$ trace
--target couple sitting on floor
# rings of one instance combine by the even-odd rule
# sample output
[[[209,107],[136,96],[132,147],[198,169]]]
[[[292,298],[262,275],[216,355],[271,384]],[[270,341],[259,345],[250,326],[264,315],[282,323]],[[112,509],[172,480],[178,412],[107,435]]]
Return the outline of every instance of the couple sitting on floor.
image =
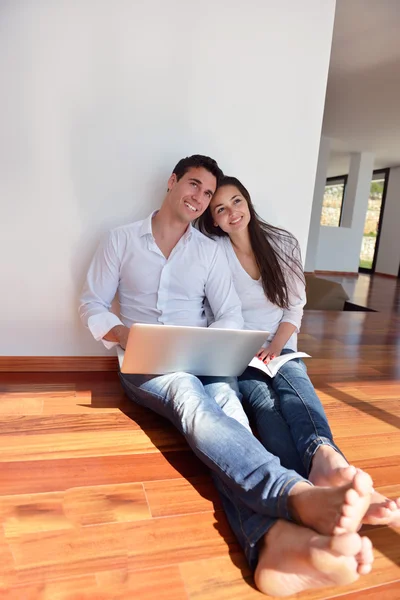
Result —
[[[198,377],[182,372],[160,375],[119,375],[127,397],[169,419],[185,437],[194,452],[210,469],[230,524],[254,572],[256,586],[262,592],[279,597],[316,587],[346,584],[371,571],[373,557],[371,541],[357,533],[362,523],[397,524],[400,520],[400,500],[390,501],[374,491],[369,475],[348,464],[333,438],[322,406],[301,360],[288,361],[273,379],[250,367],[239,378]],[[290,233],[267,224],[257,216],[246,188],[236,178],[224,176],[213,158],[196,155],[180,160],[169,179],[167,192],[160,209],[144,220],[114,229],[99,247],[90,266],[80,305],[81,320],[108,349],[118,344],[125,348],[130,326],[136,322],[270,331],[271,335],[257,356],[266,363],[279,354],[296,351],[305,298],[305,285],[298,243]],[[111,303],[117,291],[120,304],[120,318],[110,312]],[[260,440],[252,434],[247,414],[257,427]],[[207,319],[205,302],[213,315],[211,325]]]

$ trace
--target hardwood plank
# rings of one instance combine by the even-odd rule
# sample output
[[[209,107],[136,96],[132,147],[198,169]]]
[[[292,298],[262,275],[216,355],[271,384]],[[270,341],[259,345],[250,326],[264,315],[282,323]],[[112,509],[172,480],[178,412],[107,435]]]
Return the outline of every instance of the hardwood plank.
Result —
[[[153,517],[158,517],[188,514],[206,511],[222,510],[221,502],[217,491],[210,477],[197,478],[169,480],[161,481],[145,482],[144,487],[151,512]]]
[[[229,557],[227,556],[205,559],[200,561],[186,562],[179,564],[180,570],[188,595],[189,600],[260,600],[263,598],[268,600],[268,596],[260,593],[254,586],[252,574],[243,554],[241,553],[231,553]]]
[[[43,411],[44,399],[41,397],[33,397],[29,398],[23,397],[2,397],[0,400],[0,416],[9,415],[41,415]]]
[[[400,596],[400,580],[395,582],[366,589],[360,591],[354,592],[348,594],[340,595],[340,600],[399,600]]]
[[[132,600],[132,598],[137,598],[141,600],[187,600],[187,595],[178,566],[167,566],[169,567],[143,570],[134,570],[105,572],[96,574],[96,579],[100,589],[112,594],[112,598],[118,600]]]
[[[25,460],[26,461],[51,460],[60,459],[68,457],[73,458],[104,455],[143,454],[181,450],[187,447],[187,443],[177,430],[165,432],[161,430],[151,430],[151,437],[141,429],[135,430],[103,430],[100,435],[97,431],[89,432],[67,433],[60,435],[56,433],[50,433],[45,436],[33,434],[29,436],[15,435],[0,437],[0,463]]]
[[[69,576],[76,576],[103,570],[156,568],[176,564],[185,560],[201,559],[207,556],[216,556],[238,547],[225,520],[220,518],[217,522],[212,513],[198,513],[195,520],[191,515],[154,519],[132,523],[117,523],[92,526],[64,531],[38,532],[34,534],[22,534],[12,539],[9,545],[14,559],[16,571],[20,582],[30,583]]]
[[[69,371],[88,371],[92,372],[99,371],[117,371],[118,367],[118,361],[116,356],[56,356],[0,356],[0,371],[7,372],[41,372],[54,371],[58,372]]]
[[[163,518],[154,518],[150,521],[137,522],[134,527],[130,527],[127,543],[128,547],[129,567],[134,569],[151,568],[222,555],[240,549],[228,524],[223,513],[202,512],[194,515],[186,515]]]
[[[140,571],[131,571],[124,569],[100,572],[78,577],[39,582],[35,584],[17,585],[13,590],[0,590],[0,600],[7,600],[131,600],[136,597],[142,600],[187,600],[187,596],[178,567],[168,566],[170,567]]]
[[[357,467],[368,472],[371,476],[374,482],[375,487],[379,487],[387,485],[396,485],[400,480],[399,468],[400,460],[400,455],[387,456],[382,457],[377,460],[375,458],[354,460],[351,450],[346,457]]]
[[[0,527],[0,599],[1,597],[2,589],[6,589],[12,587],[13,580],[14,576],[14,567],[15,569],[14,561],[11,550],[7,541],[4,536],[3,528]]]
[[[19,375],[16,379],[12,377],[12,374],[7,374],[6,380],[4,374],[0,379],[0,398],[20,396],[22,397],[29,396],[37,397],[39,395],[42,397],[49,397],[58,396],[65,397],[74,396],[76,392],[76,384],[72,380],[70,383],[57,381],[53,383],[49,382],[43,382],[43,374],[40,374],[40,379],[31,382],[26,380],[25,374]]]
[[[85,432],[92,433],[94,429],[97,433],[102,431],[113,430],[111,431],[140,429],[139,425],[120,411],[120,412],[87,414],[59,414],[42,416],[27,416],[23,415],[13,416],[3,416],[1,420],[1,436],[16,435],[26,436],[29,435],[38,435],[59,434],[75,432]]]
[[[150,518],[151,514],[142,483],[127,483],[124,484],[75,488],[68,490],[64,493],[63,506],[66,515],[75,525],[88,526],[110,523],[137,521]]]
[[[378,460],[385,458],[389,455],[400,455],[400,436],[398,431],[393,433],[377,434],[349,437],[335,436],[338,444],[344,453],[351,455],[352,460],[367,460],[371,458]]]
[[[57,460],[19,461],[1,464],[0,494],[15,494],[34,493],[52,491],[61,491],[69,488],[90,485],[100,485],[170,479],[175,479],[179,477],[189,477],[207,473],[208,469],[189,451],[157,453],[115,456],[87,457],[75,459],[66,458]]]
[[[63,509],[63,492],[55,492],[47,494],[32,494],[16,496],[0,496],[0,516],[6,540],[24,533],[32,533],[44,531],[52,531],[65,530],[73,528],[73,524],[67,517]]]
[[[18,581],[22,583],[36,583],[53,579],[84,575],[103,570],[122,569],[127,568],[127,538],[129,530],[129,525],[119,523],[72,529],[65,531],[37,532],[33,534],[22,534],[11,540],[9,544],[14,560]]]
[[[349,437],[386,434],[392,433],[396,435],[399,428],[398,421],[400,422],[400,417],[374,407],[360,409],[353,407],[347,407],[343,406],[325,407],[325,411],[329,422],[333,423],[332,428],[334,436]]]
[[[67,530],[79,526],[85,526],[108,523],[135,521],[151,517],[142,483],[128,483],[126,484],[73,488],[63,492],[59,492],[6,496],[0,496],[0,517],[6,539],[14,538],[24,534],[37,532]]]

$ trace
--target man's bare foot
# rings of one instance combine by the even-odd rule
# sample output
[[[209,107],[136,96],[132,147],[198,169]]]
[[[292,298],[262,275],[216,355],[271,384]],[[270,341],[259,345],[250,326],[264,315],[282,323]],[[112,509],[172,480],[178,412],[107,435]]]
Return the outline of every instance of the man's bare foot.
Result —
[[[346,485],[338,487],[313,487],[306,483],[300,482],[294,485],[289,494],[288,503],[288,508],[293,520],[315,530],[323,535],[350,533],[358,531],[362,520],[368,509],[372,491],[372,480],[367,473],[361,471],[356,473],[352,481]]]
[[[333,486],[335,487],[345,485],[352,481],[357,471],[355,467],[348,464],[344,457],[331,446],[324,444],[318,448],[313,457],[311,468],[308,479],[316,486],[329,487]]]
[[[279,519],[274,526],[268,531],[261,544],[258,564],[254,576],[256,586],[262,593],[277,597],[283,597],[298,593],[305,590],[336,585],[347,585],[357,580],[361,574],[366,574],[370,572],[373,560],[372,545],[367,538],[361,538],[357,533],[348,533],[331,537],[322,536],[307,528]]]
[[[400,527],[400,497],[393,501],[387,498],[378,492],[374,491],[372,492],[370,505],[362,521],[363,524],[376,525],[387,525],[395,527]]]

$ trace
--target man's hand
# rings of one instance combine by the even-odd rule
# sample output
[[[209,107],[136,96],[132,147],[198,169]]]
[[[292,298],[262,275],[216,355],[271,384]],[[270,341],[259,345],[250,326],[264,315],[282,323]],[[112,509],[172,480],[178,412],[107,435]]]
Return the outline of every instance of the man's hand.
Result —
[[[107,341],[120,343],[119,344],[125,351],[126,347],[129,333],[129,328],[125,326],[121,325],[117,325],[110,330],[103,338]]]
[[[277,356],[281,354],[282,349],[278,344],[274,343],[274,339],[267,348],[261,348],[259,352],[255,356],[264,362],[264,364],[267,364]]]

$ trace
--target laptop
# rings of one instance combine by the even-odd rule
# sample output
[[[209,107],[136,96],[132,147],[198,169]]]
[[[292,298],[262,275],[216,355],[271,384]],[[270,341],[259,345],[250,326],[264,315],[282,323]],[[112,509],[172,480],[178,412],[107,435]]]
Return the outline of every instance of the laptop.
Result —
[[[270,332],[251,330],[239,330],[201,327],[143,324],[136,324],[131,326],[125,353],[121,348],[117,347],[118,358],[121,372],[125,374],[152,374],[156,375],[177,372],[184,372],[201,376],[240,376],[267,338]]]

